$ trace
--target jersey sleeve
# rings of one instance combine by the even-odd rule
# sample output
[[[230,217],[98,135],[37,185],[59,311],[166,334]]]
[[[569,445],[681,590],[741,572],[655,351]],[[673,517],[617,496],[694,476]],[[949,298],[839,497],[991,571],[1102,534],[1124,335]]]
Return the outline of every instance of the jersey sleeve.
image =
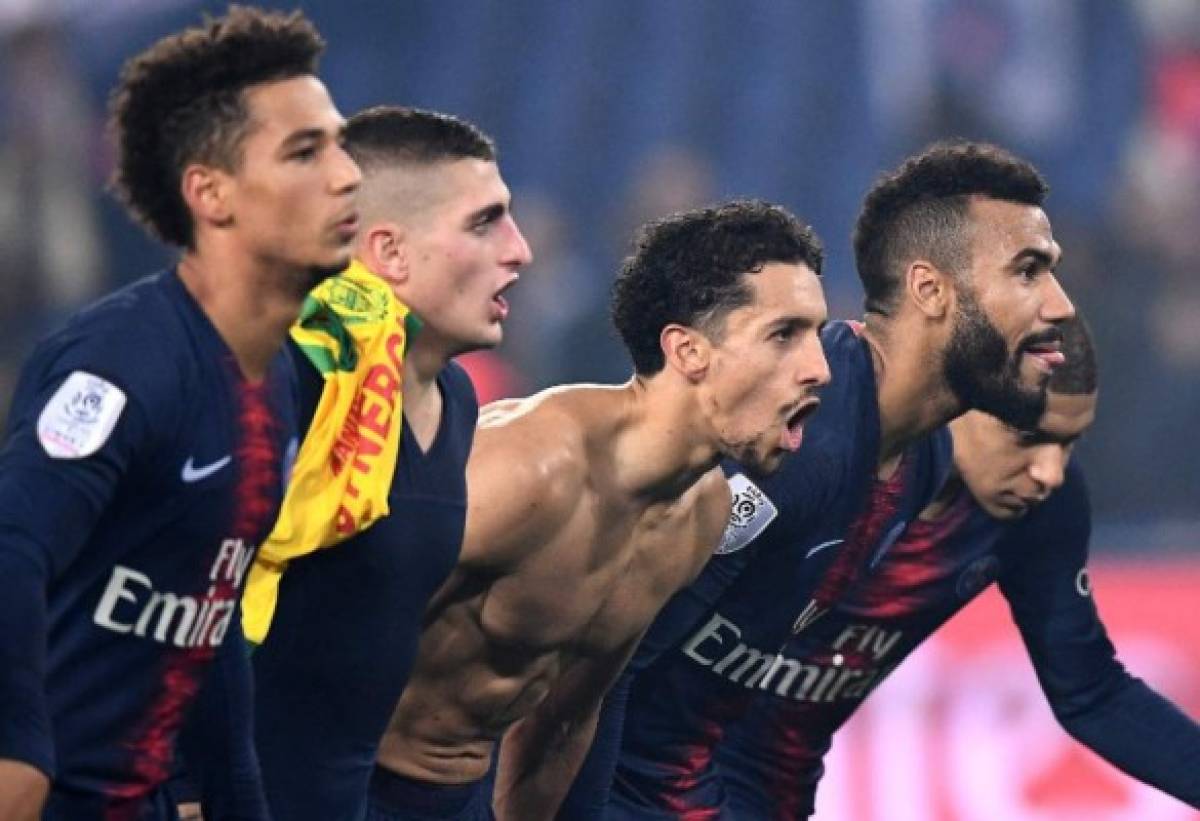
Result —
[[[1088,495],[1081,468],[1071,464],[1065,485],[1014,531],[1013,561],[1004,571],[1000,583],[1053,712],[1068,733],[1119,769],[1188,803],[1200,807],[1200,725],[1127,671],[1118,659],[1099,616],[1086,572],[1091,515]]]
[[[7,439],[0,453],[0,569],[9,592],[0,597],[0,757],[26,761],[51,775],[53,771],[53,753],[44,688],[48,623],[46,589],[74,561],[134,460],[142,458],[155,434],[151,420],[163,412],[164,396],[177,390],[178,374],[156,387],[154,376],[163,369],[147,366],[148,352],[110,327],[95,333],[80,333],[63,345],[47,345],[35,353],[24,370],[13,400]]]

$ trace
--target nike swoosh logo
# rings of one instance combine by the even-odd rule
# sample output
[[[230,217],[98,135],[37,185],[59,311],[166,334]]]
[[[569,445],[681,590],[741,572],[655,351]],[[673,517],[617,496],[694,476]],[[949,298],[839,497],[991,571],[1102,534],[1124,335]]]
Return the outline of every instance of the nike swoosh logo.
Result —
[[[193,463],[193,457],[189,457],[183,466],[181,473],[182,480],[186,483],[193,483],[204,479],[218,472],[231,462],[231,455],[228,455],[223,458],[207,465],[200,467],[195,467]]]
[[[805,557],[806,559],[823,550],[841,543],[845,540],[840,538],[838,539],[833,539],[819,544],[813,547],[807,552]]]

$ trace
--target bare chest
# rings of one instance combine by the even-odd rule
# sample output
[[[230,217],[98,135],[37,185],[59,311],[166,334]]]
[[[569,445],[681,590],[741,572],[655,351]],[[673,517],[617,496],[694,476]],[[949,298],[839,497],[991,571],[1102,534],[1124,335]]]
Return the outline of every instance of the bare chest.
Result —
[[[627,642],[647,626],[668,598],[690,579],[711,550],[706,534],[700,534],[695,511],[691,507],[656,505],[635,513],[594,508],[583,511],[514,574],[495,583],[483,608],[483,626],[492,641],[522,645],[532,652],[555,650],[588,654],[610,650]]]

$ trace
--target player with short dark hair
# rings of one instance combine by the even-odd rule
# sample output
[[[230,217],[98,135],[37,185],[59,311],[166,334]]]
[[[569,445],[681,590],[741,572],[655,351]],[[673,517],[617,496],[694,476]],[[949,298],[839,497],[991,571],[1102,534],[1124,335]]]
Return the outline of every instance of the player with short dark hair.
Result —
[[[364,390],[358,417],[384,420],[401,411],[402,427],[395,467],[386,477],[388,514],[344,541],[289,561],[282,575],[270,628],[254,655],[257,744],[268,802],[274,817],[291,821],[358,821],[363,815],[376,747],[412,668],[426,605],[454,567],[461,545],[467,505],[465,471],[478,413],[474,388],[453,356],[500,343],[507,306],[503,296],[532,255],[512,215],[510,194],[500,174],[492,141],[472,124],[446,114],[389,106],[369,109],[349,118],[345,146],[364,171],[359,200],[362,227],[355,248],[355,282],[377,287],[382,299],[397,299],[419,319],[420,329],[408,338],[401,368],[386,357],[374,362],[361,344],[355,370],[376,372],[367,383],[391,385],[391,390]],[[300,345],[291,346],[300,373],[303,429],[312,427],[325,376]],[[388,403],[396,386],[402,406]],[[301,488],[300,505],[313,501]]]
[[[483,413],[468,467],[468,517],[459,565],[432,603],[416,666],[381,745],[369,818],[490,818],[488,775],[499,739],[504,737],[496,774],[496,812],[503,818],[533,819],[551,816],[588,744],[601,698],[665,599],[690,580],[711,552],[728,517],[729,491],[716,463],[731,454],[767,473],[801,443],[803,425],[829,375],[816,334],[826,315],[819,279],[821,248],[812,231],[782,209],[759,202],[735,202],[672,216],[646,227],[620,275],[613,302],[619,329],[634,342],[635,375],[623,386],[572,385],[496,405]]]
[[[865,198],[853,235],[856,262],[865,294],[866,312],[885,318],[892,317],[903,282],[897,272],[904,270],[904,261],[922,253],[939,269],[961,276],[970,269],[972,243],[976,240],[972,192],[986,192],[988,198],[1041,211],[1049,187],[1033,166],[992,145],[954,141],[910,159],[877,183]],[[1023,352],[1050,351],[1054,336],[1053,329],[1026,337],[1013,356],[1000,329],[995,326],[979,305],[980,294],[964,279],[960,279],[958,314],[944,359],[945,379],[960,404],[996,415],[1026,429],[1037,424],[1043,397],[1039,390],[1022,381],[1020,372]],[[1047,249],[1031,249],[1031,255],[1020,262],[1032,272],[1058,264]]]
[[[632,358],[636,373],[647,376],[660,372],[666,363],[658,329],[671,322],[681,322],[700,329],[719,342],[729,312],[749,304],[755,296],[745,272],[758,270],[766,260],[797,262],[819,273],[823,265],[823,250],[810,229],[794,230],[792,215],[771,206],[753,203],[731,209],[723,220],[701,211],[656,224],[641,234],[636,253],[627,258],[614,285],[611,310],[613,321]]]
[[[753,707],[716,751],[728,797],[723,814],[741,821],[786,821],[810,816],[832,737],[877,686],[928,637],[995,580],[1006,597],[1055,715],[1070,734],[1122,770],[1200,808],[1200,726],[1125,670],[1116,658],[1085,580],[1091,516],[1082,470],[1070,458],[1074,444],[1094,419],[1097,387],[1094,352],[1082,320],[1064,326],[1066,364],[1051,377],[1045,411],[1036,432],[1021,432],[977,411],[951,421],[956,474],[865,579],[823,620],[789,642],[760,683]]]
[[[364,172],[406,165],[418,166],[469,158],[495,163],[498,159],[494,140],[472,123],[450,114],[395,106],[379,106],[362,111],[353,117],[347,126],[347,146]]]
[[[356,225],[354,198],[360,172],[338,143],[342,120],[314,72],[323,41],[305,17],[235,7],[225,16],[165,38],[126,64],[112,99],[112,128],[117,144],[116,189],[132,214],[183,254],[173,269],[137,282],[80,312],[62,329],[41,342],[22,371],[0,460],[0,572],[11,587],[0,601],[0,817],[7,819],[138,819],[175,817],[162,786],[172,761],[177,731],[223,641],[235,652],[221,653],[222,683],[248,684],[237,603],[245,570],[276,517],[287,441],[294,439],[294,370],[280,349],[309,287],[346,265]],[[252,790],[237,795],[239,817],[262,817],[262,795]],[[254,773],[252,750],[227,766]]]
[[[808,427],[805,447],[787,459],[778,474],[760,480],[742,466],[727,464],[736,510],[722,543],[698,580],[670,602],[647,634],[626,675],[610,695],[601,736],[569,804],[569,818],[599,815],[614,759],[619,757],[608,813],[614,817],[676,817],[691,808],[719,805],[721,786],[711,760],[727,726],[741,716],[772,658],[791,634],[810,630],[931,499],[949,463],[949,445],[941,425],[969,409],[985,405],[1020,425],[1041,400],[1049,374],[1062,360],[1059,326],[1074,310],[1052,272],[1060,253],[1042,208],[1014,195],[1014,180],[1037,177],[1031,166],[997,148],[980,144],[938,143],[881,179],[867,196],[857,235],[870,229],[894,235],[883,273],[896,283],[893,303],[881,312],[871,303],[862,323],[833,323],[822,335],[833,376],[821,408]],[[929,200],[951,211],[963,207],[967,219],[942,226],[967,247],[967,254],[943,258],[944,239],[909,216]],[[887,192],[907,192],[881,210]],[[715,636],[721,648],[714,655],[708,641]]]

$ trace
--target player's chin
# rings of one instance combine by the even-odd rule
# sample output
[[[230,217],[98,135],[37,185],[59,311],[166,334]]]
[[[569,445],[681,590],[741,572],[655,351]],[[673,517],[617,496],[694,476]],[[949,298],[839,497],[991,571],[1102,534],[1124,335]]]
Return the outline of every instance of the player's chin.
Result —
[[[985,510],[990,517],[998,520],[1007,521],[1018,519],[1026,515],[1029,509],[1028,505],[1015,502],[1005,502],[993,500],[984,505]]]
[[[776,448],[763,452],[756,451],[746,454],[738,460],[749,472],[759,476],[767,476],[778,471],[789,452],[780,448]]]
[[[317,254],[317,265],[324,270],[331,270],[337,273],[346,269],[352,260],[353,252],[353,245],[348,243],[330,241]]]
[[[498,321],[491,321],[471,334],[474,349],[489,349],[497,347],[503,342],[504,336],[504,331],[503,324]]]

